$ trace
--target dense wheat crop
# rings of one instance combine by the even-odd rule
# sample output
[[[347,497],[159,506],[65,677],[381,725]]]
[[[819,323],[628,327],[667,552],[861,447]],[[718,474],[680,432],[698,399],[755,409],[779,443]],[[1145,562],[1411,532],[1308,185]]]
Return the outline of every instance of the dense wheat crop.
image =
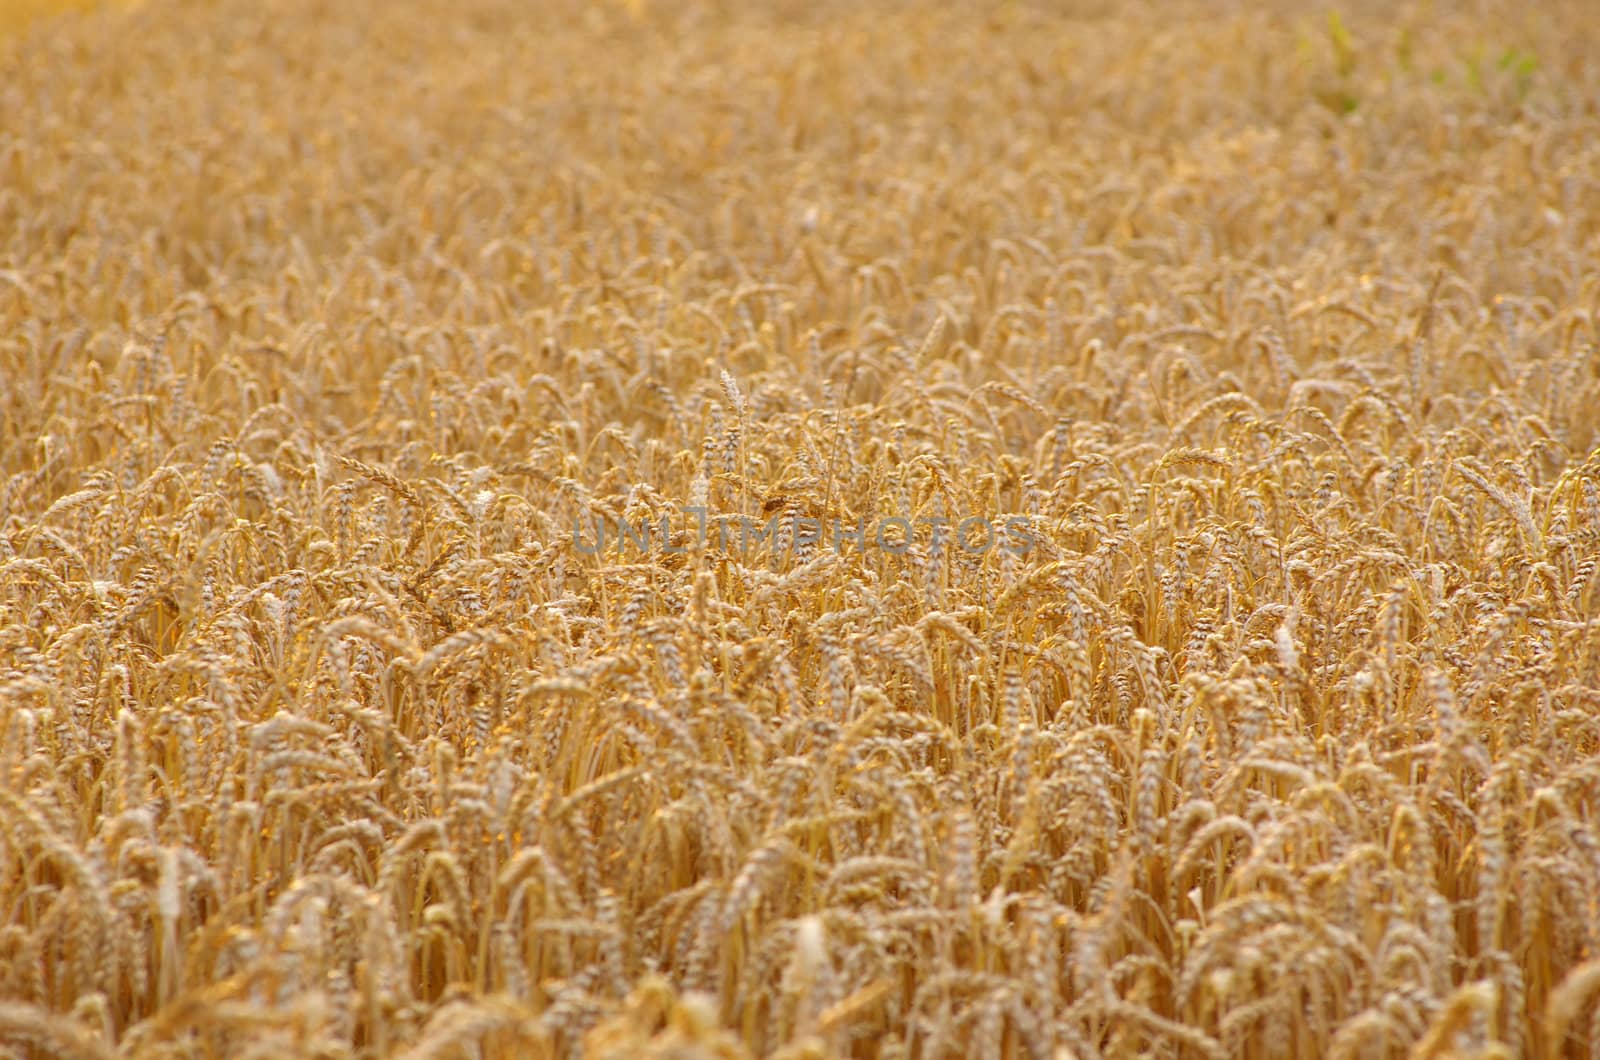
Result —
[[[0,1053],[20,1057],[973,1057],[1600,1056],[1600,30],[1590,2],[1372,3],[899,3],[152,2],[31,22],[0,43]]]

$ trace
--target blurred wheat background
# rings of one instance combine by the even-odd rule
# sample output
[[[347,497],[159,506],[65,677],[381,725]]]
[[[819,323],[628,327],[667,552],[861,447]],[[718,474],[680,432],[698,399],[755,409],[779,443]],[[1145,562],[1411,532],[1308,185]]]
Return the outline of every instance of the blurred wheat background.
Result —
[[[582,3],[158,0],[38,19],[30,4],[5,8],[0,111],[0,1049],[7,1057],[1600,1057],[1600,29],[1589,1],[1266,3]],[[760,520],[1027,519],[1032,549],[962,549],[919,524],[903,548],[798,546],[790,529],[743,549],[697,539],[686,506]],[[581,548],[572,529],[602,519],[670,525],[674,549]]]

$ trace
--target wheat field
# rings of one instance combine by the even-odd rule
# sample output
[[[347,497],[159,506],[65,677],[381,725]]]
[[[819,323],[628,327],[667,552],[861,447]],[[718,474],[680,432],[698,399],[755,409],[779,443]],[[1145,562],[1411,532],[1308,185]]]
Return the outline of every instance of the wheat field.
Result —
[[[1600,1057],[1600,22],[1588,0],[1264,2],[718,2],[157,0],[8,22],[0,55],[0,1057],[935,1058]]]

